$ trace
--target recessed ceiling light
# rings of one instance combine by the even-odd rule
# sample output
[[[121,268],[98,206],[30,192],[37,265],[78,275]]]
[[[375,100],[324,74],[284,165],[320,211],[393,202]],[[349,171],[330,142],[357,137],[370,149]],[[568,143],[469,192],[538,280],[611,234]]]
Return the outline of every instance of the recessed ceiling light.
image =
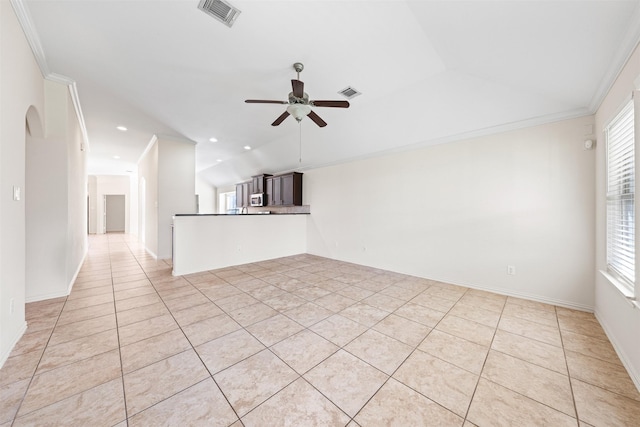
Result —
[[[127,173],[132,173],[135,171],[131,170],[126,170]]]
[[[116,129],[117,129],[124,132],[125,131],[127,131],[127,128],[124,126],[117,126]]]
[[[113,158],[116,159],[120,159],[120,156],[116,155],[114,155]]]
[[[216,159],[217,162],[222,162],[222,159]]]
[[[219,141],[214,137],[212,137],[208,140],[211,142],[215,142]]]
[[[251,150],[251,147],[247,145],[248,146],[244,146],[244,149],[247,150]]]

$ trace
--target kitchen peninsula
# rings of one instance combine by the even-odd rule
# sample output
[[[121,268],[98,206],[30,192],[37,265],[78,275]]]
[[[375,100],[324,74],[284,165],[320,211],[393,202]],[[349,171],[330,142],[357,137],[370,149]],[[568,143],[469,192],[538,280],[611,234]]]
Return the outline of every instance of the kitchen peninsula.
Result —
[[[254,214],[194,214],[174,215],[173,220],[173,275],[182,275],[299,254],[306,252],[306,242],[308,213]]]
[[[236,204],[240,214],[177,214],[173,216],[173,234],[172,243],[173,275],[182,275],[299,254],[306,252],[307,219],[311,207],[302,205],[302,173],[294,172],[278,175],[263,174],[253,176],[252,180],[236,184]]]

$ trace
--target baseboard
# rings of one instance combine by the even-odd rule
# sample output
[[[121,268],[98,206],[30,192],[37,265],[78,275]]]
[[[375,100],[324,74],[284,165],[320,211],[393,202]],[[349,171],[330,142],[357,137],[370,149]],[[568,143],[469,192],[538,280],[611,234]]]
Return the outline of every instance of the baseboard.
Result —
[[[70,294],[74,284],[85,260],[88,253],[88,248],[85,248],[85,251],[83,255],[82,260],[77,267],[77,268],[69,283],[68,283],[66,291],[57,292],[25,297],[25,303],[30,303],[50,299],[62,297],[66,297]]]
[[[457,282],[446,279],[434,277],[427,277],[419,276],[413,273],[409,273],[402,271],[398,271],[360,263],[350,260],[335,258],[328,256],[307,252],[308,254],[338,261],[352,263],[358,265],[368,266],[373,268],[425,279],[467,288],[489,292],[501,295],[525,299],[546,304],[582,311],[593,313],[595,306],[578,303],[572,301],[560,300],[538,295],[516,292],[506,289],[485,287],[467,283]]]
[[[158,260],[158,256],[148,248],[145,245],[145,251],[155,259],[153,260]]]
[[[616,341],[615,336],[611,331],[611,329],[601,317],[597,313],[594,313],[596,318],[602,327],[622,363],[639,392],[640,390],[640,373],[635,370],[633,364],[629,360],[621,345]]]
[[[575,310],[593,313],[595,307],[574,302],[549,298],[543,296],[524,293],[514,292],[502,289],[489,288],[467,284],[458,284],[445,281],[442,283],[448,283],[473,289],[485,291],[501,295],[509,296],[533,301]]]
[[[71,292],[76,280],[79,273],[86,259],[86,257],[88,253],[88,245],[85,245],[85,250],[81,261],[77,267],[77,268],[67,287],[67,295],[70,295]]]
[[[25,299],[25,303],[29,303],[47,300],[50,299],[58,298],[62,297],[66,297],[70,294],[65,289],[65,291],[43,294],[32,296],[26,297]]]
[[[27,329],[27,325],[26,321],[25,321],[12,341],[10,346],[8,347],[6,351],[1,354],[0,355],[0,368],[2,368],[7,359],[8,359],[11,352],[15,346],[22,337],[26,331]]]

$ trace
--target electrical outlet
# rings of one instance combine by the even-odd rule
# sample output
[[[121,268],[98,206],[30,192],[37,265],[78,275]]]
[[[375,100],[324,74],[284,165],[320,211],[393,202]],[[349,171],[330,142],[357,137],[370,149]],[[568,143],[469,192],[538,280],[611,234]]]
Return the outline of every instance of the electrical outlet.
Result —
[[[16,201],[20,201],[21,197],[21,188],[18,186],[13,186],[13,200]]]
[[[14,312],[14,300],[12,297],[10,300],[9,314],[13,314]]]
[[[510,275],[515,275],[516,273],[516,271],[515,266],[511,265],[508,265],[507,268],[507,274]]]

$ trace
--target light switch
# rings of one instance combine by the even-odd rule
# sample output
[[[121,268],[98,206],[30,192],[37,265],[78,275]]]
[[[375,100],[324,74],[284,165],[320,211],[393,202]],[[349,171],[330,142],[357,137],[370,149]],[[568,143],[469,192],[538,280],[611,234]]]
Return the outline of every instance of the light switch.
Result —
[[[21,188],[17,186],[13,186],[13,200],[15,201],[19,201],[21,198]]]

